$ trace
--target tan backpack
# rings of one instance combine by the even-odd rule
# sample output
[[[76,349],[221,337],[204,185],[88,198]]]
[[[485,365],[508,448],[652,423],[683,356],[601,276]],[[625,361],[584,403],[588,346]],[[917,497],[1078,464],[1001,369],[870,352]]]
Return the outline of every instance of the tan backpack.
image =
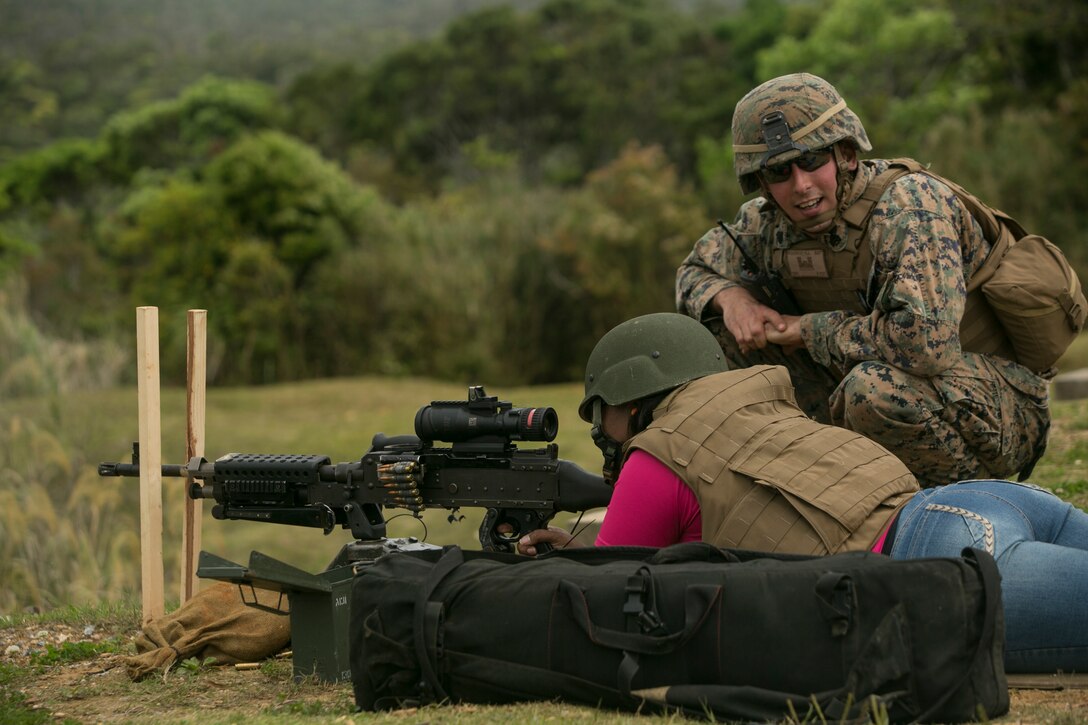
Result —
[[[1037,373],[1044,373],[1051,368],[1083,329],[1088,315],[1088,304],[1080,281],[1060,249],[1042,236],[1027,233],[1019,223],[1004,213],[987,205],[957,184],[928,170],[912,158],[889,159],[890,168],[873,179],[860,200],[847,212],[856,228],[864,229],[873,208],[888,185],[906,173],[924,173],[945,184],[955,192],[981,226],[992,248],[983,264],[967,283],[968,300],[961,326],[961,345],[965,350],[1004,355],[1005,343],[986,322],[994,316],[1005,332],[1017,362]],[[979,290],[987,305],[979,304]]]

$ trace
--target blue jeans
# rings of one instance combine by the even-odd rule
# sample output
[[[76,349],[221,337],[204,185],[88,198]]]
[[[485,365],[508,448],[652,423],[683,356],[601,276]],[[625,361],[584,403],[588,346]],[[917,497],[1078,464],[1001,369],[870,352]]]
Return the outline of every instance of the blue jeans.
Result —
[[[968,481],[921,491],[901,510],[890,554],[897,559],[957,556],[965,546],[985,550],[993,555],[1001,574],[1006,630],[1006,669],[1010,672],[1088,672],[1088,515],[1035,485],[1004,481]]]

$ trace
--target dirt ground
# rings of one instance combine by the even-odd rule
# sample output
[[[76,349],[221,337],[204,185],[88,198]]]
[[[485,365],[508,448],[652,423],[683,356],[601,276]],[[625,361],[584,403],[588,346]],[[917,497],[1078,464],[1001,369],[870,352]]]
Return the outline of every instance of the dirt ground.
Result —
[[[290,658],[269,661],[258,668],[244,670],[231,666],[212,666],[193,671],[177,667],[164,677],[152,677],[140,682],[132,682],[126,673],[125,657],[132,652],[131,635],[58,624],[39,624],[0,630],[0,661],[31,669],[35,663],[30,653],[45,651],[47,644],[60,647],[66,642],[104,642],[120,636],[121,652],[106,652],[81,661],[43,665],[31,676],[17,678],[15,686],[26,698],[26,704],[35,709],[45,708],[58,720],[68,719],[83,723],[166,722],[199,719],[202,712],[214,711],[216,717],[235,716],[242,720],[261,713],[350,714],[353,698],[349,685],[325,685],[313,682],[293,683]]]
[[[370,716],[354,715],[350,685],[327,685],[314,682],[293,683],[289,658],[269,661],[254,669],[209,666],[193,673],[178,667],[165,676],[134,683],[126,676],[123,653],[108,652],[82,661],[44,665],[38,674],[18,678],[13,687],[25,696],[28,707],[48,710],[55,719],[91,723],[199,721],[203,714],[240,721],[263,715],[327,716],[327,722],[363,722]],[[1088,680],[1071,677],[1045,677],[1039,684],[1047,689],[1011,689],[1011,712],[996,723],[1088,723]],[[0,662],[29,668],[32,652],[43,652],[49,643],[58,648],[65,642],[105,642],[117,636],[127,646],[131,636],[59,624],[37,625],[0,629]]]
[[[72,719],[81,723],[172,722],[198,719],[202,712],[214,711],[217,716],[236,715],[243,719],[279,710],[290,712],[293,705],[304,702],[308,711],[338,708],[344,714],[350,713],[350,688],[320,687],[294,688],[286,678],[283,684],[298,691],[296,697],[272,698],[269,678],[259,670],[240,671],[230,667],[214,668],[190,679],[199,680],[199,685],[184,683],[177,687],[158,682],[149,687],[131,683],[125,673],[121,655],[108,654],[88,661],[54,667],[19,688],[27,697],[27,704],[34,708],[46,708],[58,720]],[[174,674],[172,679],[176,681],[186,675]]]

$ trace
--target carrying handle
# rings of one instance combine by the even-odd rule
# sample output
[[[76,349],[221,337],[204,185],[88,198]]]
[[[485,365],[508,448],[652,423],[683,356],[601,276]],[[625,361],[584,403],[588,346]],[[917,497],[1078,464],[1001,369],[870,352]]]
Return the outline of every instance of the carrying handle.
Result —
[[[685,593],[685,623],[683,629],[674,633],[659,636],[615,630],[598,625],[592,621],[587,600],[582,589],[569,580],[560,580],[559,590],[569,605],[573,619],[592,642],[601,646],[633,653],[658,655],[670,652],[682,645],[696,633],[721,601],[722,591],[720,586],[696,585],[689,586]]]

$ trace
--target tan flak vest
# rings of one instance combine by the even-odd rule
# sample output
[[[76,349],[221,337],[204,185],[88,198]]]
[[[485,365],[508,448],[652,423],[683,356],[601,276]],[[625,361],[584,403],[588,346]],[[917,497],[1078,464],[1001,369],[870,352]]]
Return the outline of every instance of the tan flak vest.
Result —
[[[801,310],[806,313],[846,310],[862,315],[871,312],[865,301],[874,260],[866,235],[873,208],[891,183],[909,173],[925,173],[947,185],[958,195],[981,226],[986,239],[994,246],[1001,234],[1009,234],[989,209],[958,185],[929,171],[911,158],[890,159],[888,169],[875,176],[858,199],[842,213],[847,226],[847,242],[841,250],[831,250],[820,239],[807,239],[791,246],[788,250],[776,249],[772,251],[771,268],[780,275],[783,283],[792,293]],[[1010,360],[1017,358],[1004,330],[980,289],[983,274],[976,279],[966,280],[968,293],[960,329],[961,348],[966,351],[1000,356]],[[960,236],[966,236],[970,230],[963,228]]]
[[[814,422],[797,408],[788,372],[782,367],[765,365],[719,373],[692,381],[667,396],[654,412],[653,423],[626,443],[626,450],[643,449],[664,463],[693,489],[701,508],[703,540],[714,545],[763,551],[818,555],[871,548],[898,510],[919,488],[916,479],[898,459],[878,444],[851,431]]]

